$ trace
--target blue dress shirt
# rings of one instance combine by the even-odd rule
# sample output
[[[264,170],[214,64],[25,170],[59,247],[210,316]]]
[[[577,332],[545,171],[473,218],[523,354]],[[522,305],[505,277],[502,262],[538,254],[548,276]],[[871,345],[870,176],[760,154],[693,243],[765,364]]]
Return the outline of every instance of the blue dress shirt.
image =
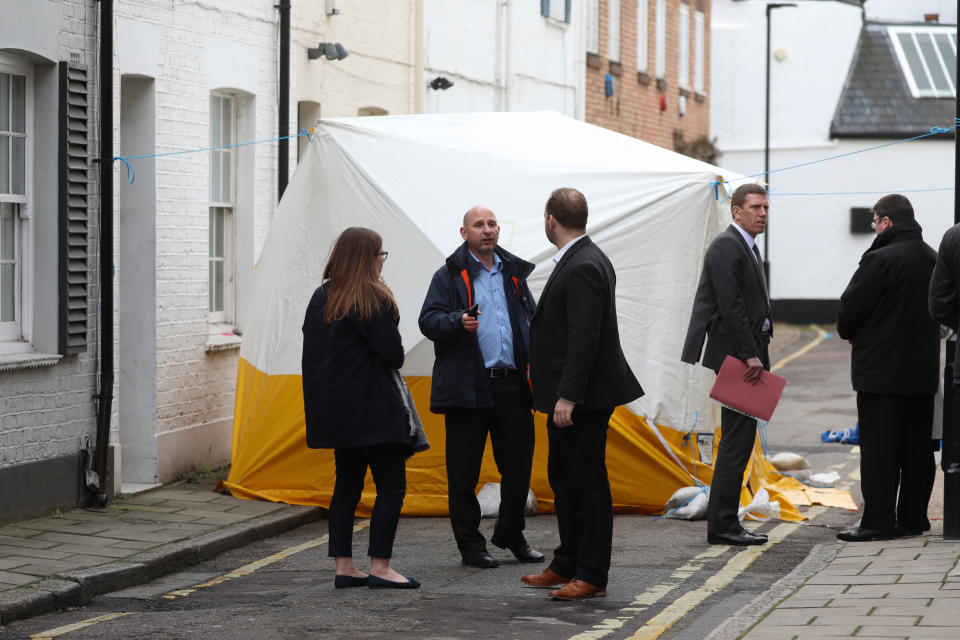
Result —
[[[489,270],[470,252],[471,257],[480,264],[481,268],[473,280],[473,285],[480,314],[478,318],[479,324],[477,334],[482,355],[487,368],[500,367],[515,368],[513,345],[513,334],[506,299],[502,270],[502,260],[494,253],[494,267]]]

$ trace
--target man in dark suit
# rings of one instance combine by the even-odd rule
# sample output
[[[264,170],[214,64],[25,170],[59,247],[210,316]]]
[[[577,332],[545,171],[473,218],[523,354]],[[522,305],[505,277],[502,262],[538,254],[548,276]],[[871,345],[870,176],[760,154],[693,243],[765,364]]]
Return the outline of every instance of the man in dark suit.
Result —
[[[627,363],[620,345],[615,300],[616,273],[607,257],[586,234],[588,208],[584,195],[572,188],[555,189],[545,205],[545,230],[548,240],[558,248],[555,266],[540,297],[530,328],[531,370],[535,409],[548,414],[548,477],[555,496],[560,541],[549,568],[541,574],[523,576],[521,581],[530,586],[553,589],[549,596],[559,600],[576,600],[605,595],[611,557],[613,520],[611,496],[605,461],[606,433],[614,407],[631,402],[644,394]]]
[[[762,261],[754,238],[765,230],[769,207],[766,190],[759,184],[745,184],[736,189],[731,198],[733,223],[713,240],[706,252],[681,359],[694,365],[702,358],[703,366],[718,371],[727,355],[737,358],[748,364],[743,380],[756,383],[765,369],[769,369],[768,343],[772,335],[772,318]],[[766,535],[749,533],[741,527],[738,515],[743,475],[755,442],[757,421],[753,418],[724,407],[721,411],[722,436],[719,442],[707,512],[709,543],[743,546],[766,543]]]
[[[889,539],[895,536],[920,535],[925,526],[934,396],[938,390],[940,340],[938,323],[929,315],[927,295],[938,254],[924,242],[910,201],[900,194],[883,196],[873,207],[876,237],[861,259],[859,266],[841,297],[837,327],[839,336],[852,343],[851,379],[857,395],[861,456],[860,470],[864,507],[860,525],[837,534],[838,539],[851,542]]]

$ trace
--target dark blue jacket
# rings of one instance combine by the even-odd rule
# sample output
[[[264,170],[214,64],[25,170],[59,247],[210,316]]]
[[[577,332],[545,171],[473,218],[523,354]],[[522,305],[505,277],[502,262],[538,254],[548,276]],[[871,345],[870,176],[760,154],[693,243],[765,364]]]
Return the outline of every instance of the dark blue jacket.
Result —
[[[463,408],[470,409],[494,407],[494,400],[488,378],[484,375],[485,367],[477,335],[463,329],[461,315],[473,304],[476,297],[472,282],[482,266],[469,255],[467,246],[464,242],[446,261],[445,265],[434,274],[419,317],[419,326],[422,333],[433,342],[435,351],[430,408],[433,413],[444,413],[447,408]],[[525,280],[535,267],[497,246],[495,250],[503,263],[502,270],[505,295],[513,333],[514,361],[519,371],[526,376],[528,372],[529,352],[529,326],[536,304]]]

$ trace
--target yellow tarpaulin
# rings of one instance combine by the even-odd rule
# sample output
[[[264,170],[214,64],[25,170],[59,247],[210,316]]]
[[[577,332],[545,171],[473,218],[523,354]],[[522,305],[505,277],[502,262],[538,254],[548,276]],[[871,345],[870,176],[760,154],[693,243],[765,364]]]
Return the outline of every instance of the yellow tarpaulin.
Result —
[[[306,448],[301,379],[294,375],[265,375],[241,358],[238,376],[232,467],[225,485],[236,497],[328,507],[334,486],[335,470],[332,451]],[[677,430],[657,426],[663,442],[644,419],[618,407],[611,420],[607,448],[607,465],[615,513],[662,514],[664,504],[677,489],[695,484],[693,474],[705,485],[712,481],[712,467],[700,461],[695,442]],[[430,377],[407,377],[408,382],[432,448],[409,459],[407,466],[407,494],[402,513],[409,515],[436,516],[447,514],[447,485],[445,461],[443,417],[429,412]],[[783,480],[764,457],[758,443],[755,447],[741,497],[742,504],[749,504],[754,492],[765,486],[781,507],[781,519],[795,521],[805,519],[777,488]],[[531,486],[537,498],[539,512],[553,512],[553,495],[547,479],[547,440],[545,415],[537,413],[536,418],[536,439]],[[479,485],[500,481],[489,446],[485,455]],[[358,514],[369,515],[376,494],[369,472]]]

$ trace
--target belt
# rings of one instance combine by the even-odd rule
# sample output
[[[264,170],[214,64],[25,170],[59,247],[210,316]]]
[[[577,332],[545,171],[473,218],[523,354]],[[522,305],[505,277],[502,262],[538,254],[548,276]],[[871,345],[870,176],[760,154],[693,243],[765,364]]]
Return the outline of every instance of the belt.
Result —
[[[490,378],[500,378],[509,376],[517,373],[517,370],[504,367],[495,367],[486,369],[486,375]]]

